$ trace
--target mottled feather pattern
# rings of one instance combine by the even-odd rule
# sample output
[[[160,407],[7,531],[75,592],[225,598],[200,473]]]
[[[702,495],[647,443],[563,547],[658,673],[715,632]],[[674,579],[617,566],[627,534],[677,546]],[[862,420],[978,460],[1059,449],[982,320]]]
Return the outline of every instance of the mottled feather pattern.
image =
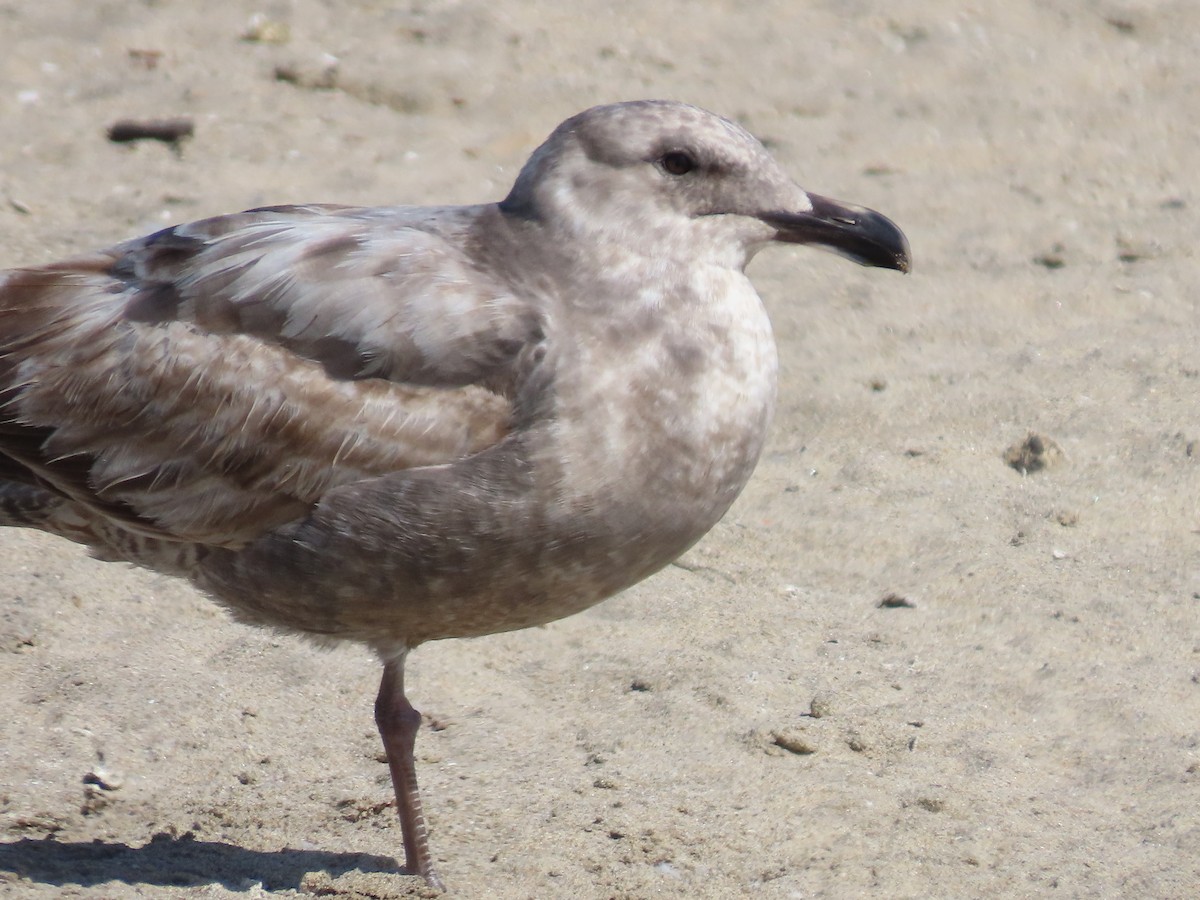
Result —
[[[346,378],[379,377],[412,384],[463,385],[497,378],[516,351],[536,333],[538,324],[530,305],[489,280],[454,244],[466,237],[479,208],[447,209],[444,216],[432,217],[424,210],[305,206],[270,208],[183,225],[124,246],[119,270],[147,289],[131,316],[187,320],[215,333],[237,332],[263,338],[325,365],[332,376]]]
[[[8,273],[0,282],[0,451],[23,470],[5,475],[39,484],[145,536],[234,548],[304,513],[331,487],[395,471],[453,461],[497,442],[510,428],[513,357],[536,323],[518,302],[468,274],[443,236],[410,227],[401,215],[304,206],[254,211],[180,226],[78,261]]]

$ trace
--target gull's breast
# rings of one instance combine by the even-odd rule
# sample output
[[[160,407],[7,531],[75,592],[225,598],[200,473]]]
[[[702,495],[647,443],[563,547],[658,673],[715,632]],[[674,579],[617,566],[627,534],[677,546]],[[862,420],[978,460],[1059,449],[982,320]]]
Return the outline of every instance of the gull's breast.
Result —
[[[735,500],[757,464],[774,407],[778,362],[770,324],[758,294],[741,272],[718,267],[697,268],[673,293],[657,288],[612,315],[607,328],[587,331],[589,338],[558,348],[553,445],[562,477],[581,509],[595,504],[621,516],[643,541],[663,536],[661,554],[677,554],[709,530]]]

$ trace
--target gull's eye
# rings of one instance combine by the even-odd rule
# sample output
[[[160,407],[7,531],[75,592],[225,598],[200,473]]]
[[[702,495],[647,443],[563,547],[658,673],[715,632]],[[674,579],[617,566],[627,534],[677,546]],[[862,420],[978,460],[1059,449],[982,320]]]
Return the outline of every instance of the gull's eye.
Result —
[[[685,175],[695,169],[697,164],[692,155],[684,151],[676,150],[665,153],[660,160],[660,164],[663,170],[668,174],[675,176]]]

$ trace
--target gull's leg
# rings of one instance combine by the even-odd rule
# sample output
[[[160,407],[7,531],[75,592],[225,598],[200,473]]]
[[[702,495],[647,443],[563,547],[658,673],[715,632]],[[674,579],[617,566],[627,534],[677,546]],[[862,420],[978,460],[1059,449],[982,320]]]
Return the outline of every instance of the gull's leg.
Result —
[[[403,683],[404,654],[386,660],[375,708],[375,716],[387,756],[400,819],[406,860],[405,867],[410,873],[421,875],[431,887],[444,891],[444,886],[434,869],[429,847],[427,828],[423,813],[415,772],[414,748],[421,717],[405,696]]]

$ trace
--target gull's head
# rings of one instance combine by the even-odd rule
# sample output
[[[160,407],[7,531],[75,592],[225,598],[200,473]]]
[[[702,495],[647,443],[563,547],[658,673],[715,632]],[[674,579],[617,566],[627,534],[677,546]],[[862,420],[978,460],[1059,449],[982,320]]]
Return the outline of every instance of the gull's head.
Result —
[[[563,122],[531,156],[501,207],[508,215],[535,220],[580,239],[664,259],[679,257],[741,267],[762,247],[773,241],[817,245],[861,264],[909,271],[909,245],[900,229],[878,212],[808,193],[790,179],[759,141],[735,123],[694,106],[668,101],[635,101],[591,108]]]

